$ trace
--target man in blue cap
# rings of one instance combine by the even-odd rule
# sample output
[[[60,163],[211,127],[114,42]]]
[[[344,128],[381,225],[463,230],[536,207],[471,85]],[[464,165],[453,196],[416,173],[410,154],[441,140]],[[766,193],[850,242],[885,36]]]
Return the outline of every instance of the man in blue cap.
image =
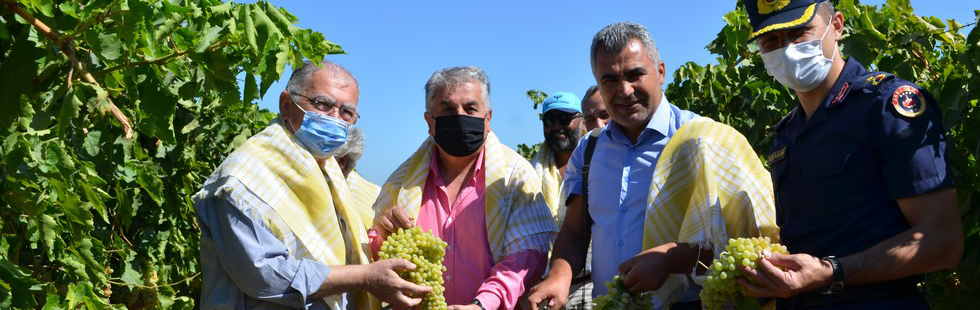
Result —
[[[542,178],[543,191],[552,214],[560,226],[559,215],[563,206],[560,202],[560,193],[566,165],[584,132],[581,109],[581,102],[575,94],[568,92],[556,92],[545,99],[543,103],[543,111],[542,118],[544,139],[531,163]]]
[[[562,202],[564,196],[562,189],[566,165],[585,131],[582,117],[581,102],[575,94],[568,92],[555,92],[544,100],[542,110],[543,133],[545,140],[539,147],[538,151],[531,163],[542,181],[542,190],[546,201],[559,227],[563,224],[565,212],[565,206]],[[589,267],[575,277],[571,284],[569,297],[565,307],[569,309],[591,309],[592,299],[592,286]]]
[[[929,306],[916,286],[927,272],[956,267],[962,254],[963,240],[953,180],[947,160],[947,142],[939,106],[930,94],[917,85],[884,72],[870,72],[854,59],[844,60],[837,44],[844,31],[844,18],[828,1],[806,0],[743,0],[753,29],[749,40],[756,40],[767,70],[779,83],[795,91],[800,104],[774,127],[775,139],[768,161],[772,172],[781,240],[793,255],[765,254],[759,260],[759,271],[742,269],[755,283],[739,280],[753,297],[779,297],[779,308],[798,309],[822,308],[843,309],[925,309]]]

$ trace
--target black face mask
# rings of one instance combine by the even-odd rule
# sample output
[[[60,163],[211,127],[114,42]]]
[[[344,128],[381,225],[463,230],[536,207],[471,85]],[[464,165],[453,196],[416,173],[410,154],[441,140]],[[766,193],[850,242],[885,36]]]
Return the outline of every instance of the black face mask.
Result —
[[[452,156],[459,157],[463,157],[472,154],[482,146],[484,142],[484,118],[480,118],[466,115],[451,115],[435,117],[435,129],[434,140],[445,152]]]

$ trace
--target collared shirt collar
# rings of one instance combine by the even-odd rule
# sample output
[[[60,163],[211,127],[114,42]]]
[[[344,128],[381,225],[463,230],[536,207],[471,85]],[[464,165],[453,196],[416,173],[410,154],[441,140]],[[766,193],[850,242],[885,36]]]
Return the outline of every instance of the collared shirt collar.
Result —
[[[660,103],[658,107],[637,140],[638,144],[653,133],[650,132],[658,133],[663,136],[667,136],[669,133],[672,116],[671,105],[664,94],[662,96]],[[622,126],[614,121],[608,128],[610,137],[615,140],[632,144],[625,136]]]

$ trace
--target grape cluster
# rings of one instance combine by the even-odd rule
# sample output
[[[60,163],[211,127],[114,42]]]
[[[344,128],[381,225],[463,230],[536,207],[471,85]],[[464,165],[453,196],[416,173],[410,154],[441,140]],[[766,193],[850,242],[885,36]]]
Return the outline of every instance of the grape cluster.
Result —
[[[739,266],[746,266],[752,269],[756,269],[760,251],[767,250],[773,253],[788,254],[787,248],[779,243],[771,243],[770,237],[754,238],[744,238],[730,239],[724,251],[709,266],[710,270],[704,282],[703,289],[700,294],[702,303],[706,309],[722,309],[729,303],[745,296],[745,292],[738,284],[735,279],[742,276],[741,272],[737,270]]]
[[[649,293],[637,294],[633,294],[629,292],[618,275],[611,281],[606,283],[607,289],[607,295],[599,296],[593,299],[594,310],[621,310],[644,309],[653,309],[652,297]]]
[[[429,233],[423,232],[418,226],[408,229],[399,229],[396,233],[392,234],[383,242],[379,255],[380,259],[404,259],[413,263],[417,267],[412,270],[398,271],[399,276],[407,281],[432,288],[432,292],[424,295],[417,309],[447,309],[447,304],[443,294],[444,290],[442,274],[446,269],[443,265],[444,256],[447,243]]]

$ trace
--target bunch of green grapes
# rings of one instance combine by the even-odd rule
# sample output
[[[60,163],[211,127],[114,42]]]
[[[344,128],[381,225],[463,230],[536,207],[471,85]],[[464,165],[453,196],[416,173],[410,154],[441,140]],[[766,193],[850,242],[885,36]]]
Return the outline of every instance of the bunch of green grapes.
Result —
[[[431,287],[433,292],[424,295],[417,309],[428,310],[426,309],[441,310],[447,309],[447,304],[443,294],[444,290],[442,273],[446,270],[443,263],[447,243],[431,234],[424,232],[417,226],[406,230],[401,229],[387,237],[383,243],[379,255],[380,259],[404,259],[413,263],[417,267],[412,270],[399,271],[398,273],[401,278],[416,284]]]
[[[787,248],[779,243],[771,243],[770,237],[754,238],[744,238],[730,239],[724,251],[712,263],[709,267],[710,271],[704,282],[703,289],[700,294],[702,303],[707,310],[724,308],[729,302],[738,301],[745,296],[745,292],[738,284],[735,279],[742,276],[741,272],[737,270],[741,266],[746,266],[752,269],[756,269],[760,251],[767,250],[773,253],[788,254]]]
[[[650,293],[637,294],[633,294],[629,292],[618,275],[611,281],[606,283],[607,289],[607,295],[599,296],[593,299],[594,310],[612,310],[653,309],[652,297]]]

